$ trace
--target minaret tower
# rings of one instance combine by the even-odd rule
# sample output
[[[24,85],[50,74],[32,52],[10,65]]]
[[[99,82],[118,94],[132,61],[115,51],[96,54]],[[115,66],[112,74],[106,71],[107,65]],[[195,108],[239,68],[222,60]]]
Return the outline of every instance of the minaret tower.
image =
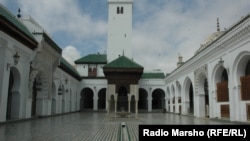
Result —
[[[107,47],[107,59],[108,63],[112,61],[117,58],[124,53],[125,57],[132,58],[132,37],[131,39],[132,33],[132,14],[133,0],[108,0],[108,26]]]

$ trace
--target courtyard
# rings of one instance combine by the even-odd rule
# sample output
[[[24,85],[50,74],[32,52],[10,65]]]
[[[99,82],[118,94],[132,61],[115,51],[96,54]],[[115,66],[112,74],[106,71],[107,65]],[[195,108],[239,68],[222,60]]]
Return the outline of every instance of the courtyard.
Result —
[[[136,119],[132,114],[130,118],[126,117],[115,118],[111,116],[107,116],[106,112],[78,112],[74,113],[67,114],[33,119],[21,121],[8,121],[0,124],[0,141],[66,141],[119,141],[121,138],[121,130],[120,132],[121,123],[126,123],[127,131],[129,136],[129,140],[134,141],[138,141],[138,127],[143,124],[150,125],[157,124],[163,125],[167,124],[168,125],[172,124],[177,125],[197,125],[204,124],[208,125],[237,124],[247,124],[249,123],[231,122],[228,120],[201,118],[196,118],[192,116],[174,114],[170,113],[139,113]]]

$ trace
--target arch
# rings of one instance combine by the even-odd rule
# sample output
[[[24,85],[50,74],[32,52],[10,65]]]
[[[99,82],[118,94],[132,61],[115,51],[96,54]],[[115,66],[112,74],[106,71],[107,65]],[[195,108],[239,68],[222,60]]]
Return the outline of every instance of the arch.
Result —
[[[206,73],[202,72],[200,73],[199,73],[196,79],[196,84],[197,88],[196,88],[199,100],[198,102],[199,104],[197,110],[198,108],[201,117],[209,117],[209,100],[208,89],[209,91],[208,86],[208,82]]]
[[[157,88],[159,89],[155,89],[152,93],[152,109],[165,109],[165,92],[161,89]]]
[[[194,114],[194,94],[193,85],[191,79],[188,77],[186,77],[184,81],[184,97],[185,107],[188,114]]]
[[[14,67],[11,67],[10,72],[10,74],[11,72],[14,78],[14,81],[12,91],[19,91],[21,83],[21,77],[20,73],[18,69]]]
[[[250,52],[244,51],[246,52],[241,52],[236,58],[234,63],[233,74],[232,74],[235,81],[234,80],[235,85],[234,83],[235,86],[240,86],[239,89],[240,100],[245,102],[248,101],[247,103],[249,103],[250,99],[250,87],[249,89],[250,81]],[[250,104],[246,104],[246,110],[243,110],[245,116],[246,115],[246,120],[250,121]]]
[[[214,75],[214,84],[216,89],[215,94],[217,101],[220,106],[220,117],[225,118],[230,118],[230,112],[229,99],[228,82],[228,73],[226,69],[222,66],[220,65],[215,68]]]
[[[43,103],[44,97],[48,97],[50,93],[49,90],[50,88],[48,79],[47,74],[49,74],[42,70],[38,71],[36,70],[31,72],[30,76],[33,82],[31,84],[32,87],[30,88],[32,89],[31,96],[32,101],[31,108],[31,116],[34,117],[34,116],[47,114],[49,113],[44,113],[43,107],[45,108]]]
[[[49,70],[43,64],[39,63],[37,63],[34,67],[32,62],[31,66],[30,73],[29,85],[30,83],[30,90],[32,90],[30,93],[29,97],[32,98],[34,92],[32,92],[34,90],[33,87],[36,87],[34,81],[38,82],[42,84],[39,89],[36,93],[41,96],[38,97],[48,97],[52,96],[48,94],[52,94],[50,92],[50,88],[52,84],[51,79],[50,81],[51,76],[49,75],[52,74],[48,72]],[[33,68],[38,68],[36,69],[31,69]],[[40,109],[40,111],[44,111],[41,109]],[[42,108],[43,107],[38,107],[41,108]],[[37,81],[38,80],[40,81]]]
[[[63,84],[60,84],[58,88],[58,95],[62,95],[64,99],[65,93],[65,88]]]
[[[215,86],[216,88],[216,84],[220,82],[227,81],[228,81],[228,73],[226,69],[226,68],[223,67],[223,66],[219,66],[215,68],[214,75],[214,80]]]
[[[228,102],[229,100],[228,84],[228,75],[227,71],[224,67],[220,66],[222,67],[219,67],[217,71],[216,70],[215,79],[214,78],[217,90],[216,92],[217,96],[217,102]]]
[[[181,93],[182,89],[181,91],[181,85],[179,81],[177,81],[176,84],[177,93],[176,96],[177,101],[176,102],[178,105],[179,106],[175,108],[178,108],[178,113],[181,113],[181,99],[182,101],[181,97]]]
[[[138,107],[139,111],[144,111],[148,110],[148,102],[147,97],[148,99],[148,95],[147,91],[143,88],[139,88],[139,96]]]
[[[236,85],[240,85],[241,81],[240,83],[240,77],[242,76],[246,76],[247,73],[249,76],[249,70],[247,68],[249,67],[247,67],[249,63],[250,57],[250,52],[248,52],[244,51],[246,52],[241,52],[236,58],[234,64],[232,65],[236,67],[233,67],[233,72],[235,72],[234,74],[234,78],[236,81]]]
[[[176,83],[177,94],[176,95],[177,97],[181,97],[181,85],[178,80]]]
[[[83,111],[87,109],[93,109],[93,99],[94,93],[91,88],[84,88],[83,90],[82,88],[81,95],[80,110]]]
[[[128,111],[128,91],[126,87],[124,86],[120,86],[118,90],[117,103],[117,111]]]
[[[249,92],[250,92],[249,86],[250,82],[250,52],[244,52],[240,54],[239,53],[239,58],[238,56],[234,64],[236,65],[235,70],[233,70],[234,74],[234,78],[236,81],[236,86],[240,86],[241,90],[240,94],[241,96],[241,100],[250,100],[250,96]],[[249,114],[249,118],[250,120],[250,116]]]
[[[106,105],[106,88],[102,88],[98,93],[98,109],[105,109]]]
[[[15,118],[19,118],[21,100],[20,93],[20,85],[21,79],[19,71],[14,67],[11,67],[9,77],[8,95],[7,100],[6,120],[9,120]]]

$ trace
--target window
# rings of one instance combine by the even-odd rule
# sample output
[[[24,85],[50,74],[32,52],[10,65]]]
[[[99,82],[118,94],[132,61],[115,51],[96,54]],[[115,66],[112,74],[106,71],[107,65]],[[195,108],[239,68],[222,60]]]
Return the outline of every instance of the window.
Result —
[[[121,7],[121,14],[123,14],[123,7]]]
[[[123,14],[123,11],[124,13],[123,7],[117,7],[117,14]]]
[[[120,8],[118,6],[117,8],[117,14],[121,13],[120,12]]]

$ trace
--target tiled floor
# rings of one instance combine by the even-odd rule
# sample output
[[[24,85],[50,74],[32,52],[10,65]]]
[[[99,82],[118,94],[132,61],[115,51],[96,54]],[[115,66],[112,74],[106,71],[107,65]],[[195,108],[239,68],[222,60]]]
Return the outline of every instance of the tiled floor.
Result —
[[[19,122],[11,122],[7,124],[0,124],[0,141],[115,141],[119,140],[120,136],[120,126],[121,122],[126,122],[128,130],[131,140],[136,141],[138,140],[138,127],[140,124],[240,124],[238,123],[223,120],[215,120],[200,118],[195,118],[191,116],[183,116],[174,114],[164,113],[143,113],[138,115],[138,118],[109,118],[105,113],[91,112],[85,112],[81,113],[75,113],[57,116],[55,116],[30,120]],[[244,123],[239,123],[242,124],[246,124]]]

